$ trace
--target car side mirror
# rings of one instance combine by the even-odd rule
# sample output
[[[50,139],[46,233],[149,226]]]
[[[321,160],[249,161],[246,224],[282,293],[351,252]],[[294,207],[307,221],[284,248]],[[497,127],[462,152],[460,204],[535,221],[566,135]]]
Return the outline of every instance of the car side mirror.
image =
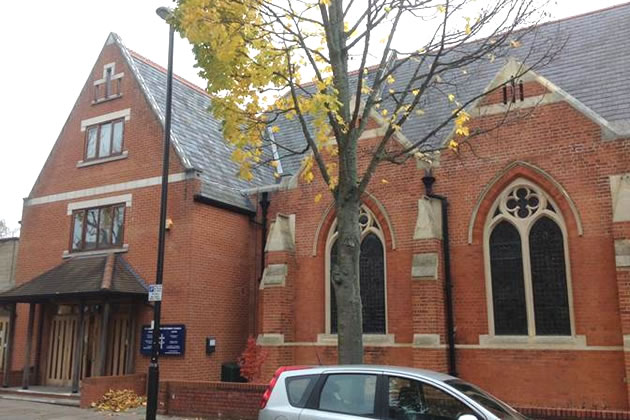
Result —
[[[463,414],[456,419],[459,420],[478,420],[477,417],[471,414]]]

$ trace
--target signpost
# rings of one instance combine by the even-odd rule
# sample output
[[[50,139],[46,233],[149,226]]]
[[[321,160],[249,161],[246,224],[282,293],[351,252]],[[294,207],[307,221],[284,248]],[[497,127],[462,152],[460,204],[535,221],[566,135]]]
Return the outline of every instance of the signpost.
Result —
[[[160,355],[180,356],[184,354],[185,348],[185,325],[178,324],[176,325],[164,325],[160,326],[160,334],[158,338],[159,352]],[[141,340],[141,354],[146,355],[151,355],[153,335],[153,328],[147,324],[142,327]]]

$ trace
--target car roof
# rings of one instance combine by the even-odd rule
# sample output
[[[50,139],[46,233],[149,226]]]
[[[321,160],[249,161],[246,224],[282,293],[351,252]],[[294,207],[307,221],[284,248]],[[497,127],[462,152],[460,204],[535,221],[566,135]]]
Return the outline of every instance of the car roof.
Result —
[[[326,366],[306,366],[302,369],[297,369],[286,372],[292,376],[306,373],[313,374],[347,372],[373,372],[378,373],[382,372],[394,374],[411,375],[430,380],[444,381],[456,378],[447,374],[429,370],[407,367],[383,365],[330,365]]]

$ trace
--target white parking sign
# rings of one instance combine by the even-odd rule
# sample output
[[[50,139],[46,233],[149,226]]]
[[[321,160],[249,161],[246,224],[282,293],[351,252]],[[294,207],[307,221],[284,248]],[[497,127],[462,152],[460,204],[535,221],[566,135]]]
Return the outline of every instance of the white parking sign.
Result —
[[[153,285],[149,285],[149,293],[148,300],[149,302],[162,301],[162,285],[159,285],[155,284]]]

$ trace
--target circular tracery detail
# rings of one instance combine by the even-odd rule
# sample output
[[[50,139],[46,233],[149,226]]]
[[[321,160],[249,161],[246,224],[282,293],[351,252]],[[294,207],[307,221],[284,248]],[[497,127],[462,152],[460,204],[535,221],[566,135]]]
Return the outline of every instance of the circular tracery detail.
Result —
[[[545,194],[539,191],[532,186],[528,185],[518,185],[503,194],[496,212],[495,216],[501,214],[518,219],[527,219],[538,213],[542,208],[553,212],[553,208],[546,198]]]

